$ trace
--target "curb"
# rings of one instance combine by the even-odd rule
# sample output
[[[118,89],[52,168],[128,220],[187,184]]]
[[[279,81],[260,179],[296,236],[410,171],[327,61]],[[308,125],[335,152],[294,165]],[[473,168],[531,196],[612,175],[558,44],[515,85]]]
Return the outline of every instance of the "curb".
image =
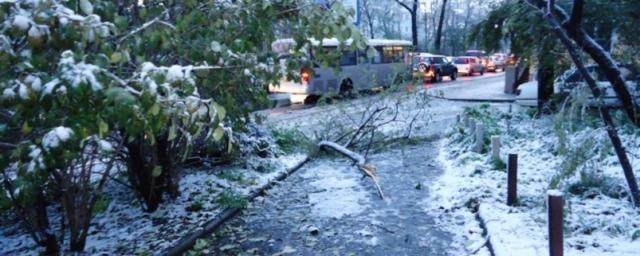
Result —
[[[215,231],[220,227],[228,220],[240,213],[244,209],[236,208],[227,208],[214,219],[210,220],[200,227],[196,228],[191,232],[179,240],[174,245],[160,253],[159,255],[180,255],[192,248],[196,241],[196,240],[207,236]],[[265,194],[266,191],[298,170],[311,159],[307,155],[303,160],[291,168],[281,173],[273,179],[261,187],[251,192],[246,198],[248,201],[252,201],[257,197]]]
[[[480,228],[483,230],[483,236],[486,237],[486,241],[483,247],[485,247],[486,246],[491,256],[496,256],[491,240],[491,235],[490,237],[489,231],[486,225],[486,222],[482,217],[480,213],[480,208],[478,204],[478,208],[476,214],[475,212],[476,219],[479,223]]]
[[[455,98],[449,98],[433,95],[428,95],[431,97],[438,99],[448,100],[450,101],[469,102],[483,102],[502,103],[512,103],[516,101],[516,99],[475,99]]]

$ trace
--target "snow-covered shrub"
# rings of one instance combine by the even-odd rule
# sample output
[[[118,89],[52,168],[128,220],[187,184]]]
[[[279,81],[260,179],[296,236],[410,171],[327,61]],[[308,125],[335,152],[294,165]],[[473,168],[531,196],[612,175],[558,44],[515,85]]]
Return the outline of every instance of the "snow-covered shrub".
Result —
[[[306,56],[302,48],[309,45],[307,38],[337,37],[342,41],[353,37],[352,47],[363,46],[362,38],[350,24],[351,19],[340,5],[324,10],[308,1],[180,1],[32,0],[0,0],[0,145],[2,149],[0,160],[4,191],[37,243],[48,248],[48,253],[56,253],[64,242],[56,237],[70,238],[70,249],[77,252],[83,249],[93,206],[100,197],[102,187],[117,168],[126,168],[129,180],[147,210],[155,210],[165,194],[177,195],[180,164],[189,156],[196,138],[207,146],[232,144],[231,127],[240,128],[249,120],[249,113],[267,99],[263,85],[278,82],[283,72],[295,76]],[[270,45],[278,36],[295,37],[300,51],[291,51],[289,70],[282,70]],[[52,205],[61,205],[64,225],[60,225],[63,235],[57,236],[49,225],[47,214]]]
[[[12,202],[14,209],[38,244],[47,248],[47,253],[56,253],[64,242],[56,237],[69,238],[68,246],[71,251],[83,251],[95,201],[100,197],[102,187],[119,164],[121,154],[133,155],[133,147],[138,146],[139,159],[155,165],[139,166],[129,160],[130,179],[135,188],[140,180],[150,183],[156,196],[161,197],[164,190],[157,190],[156,185],[164,185],[162,178],[176,180],[175,165],[188,153],[190,140],[207,129],[207,138],[220,139],[225,133],[220,123],[225,111],[211,99],[200,97],[191,70],[199,67],[185,66],[158,67],[148,62],[126,67],[115,65],[117,58],[108,52],[117,47],[109,38],[118,34],[113,24],[92,13],[94,9],[89,1],[83,1],[78,12],[67,6],[68,2],[55,0],[29,1],[0,1],[0,11],[4,20],[0,25],[0,83],[3,129],[1,138],[3,149],[0,161],[4,190]],[[52,203],[60,205],[64,223],[60,228],[62,235],[57,236],[48,224],[47,207]],[[150,149],[162,150],[166,155],[159,155]],[[170,164],[156,164],[161,161],[171,161]]]

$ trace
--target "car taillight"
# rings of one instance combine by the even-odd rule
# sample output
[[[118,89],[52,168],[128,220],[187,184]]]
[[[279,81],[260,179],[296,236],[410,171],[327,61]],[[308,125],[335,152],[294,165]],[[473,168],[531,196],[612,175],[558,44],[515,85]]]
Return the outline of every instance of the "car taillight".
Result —
[[[305,82],[309,82],[310,78],[311,78],[311,74],[309,70],[305,69],[302,69],[300,74],[301,80]]]

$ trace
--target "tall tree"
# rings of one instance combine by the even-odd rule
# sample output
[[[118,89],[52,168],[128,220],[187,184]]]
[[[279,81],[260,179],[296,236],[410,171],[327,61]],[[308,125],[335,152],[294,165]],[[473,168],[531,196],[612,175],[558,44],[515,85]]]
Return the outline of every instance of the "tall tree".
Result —
[[[636,207],[640,206],[640,193],[633,170],[625,149],[619,136],[608,106],[605,105],[601,97],[602,91],[598,86],[585,67],[581,54],[581,48],[593,58],[613,86],[616,93],[629,117],[634,123],[638,124],[637,109],[638,107],[633,101],[626,86],[620,70],[609,53],[594,40],[582,29],[583,10],[585,4],[583,0],[574,0],[571,13],[569,16],[562,7],[557,6],[553,0],[548,1],[542,0],[527,0],[527,2],[539,10],[553,31],[567,49],[578,70],[587,83],[593,95],[601,103],[597,105],[608,134],[620,163],[630,191],[633,202]]]
[[[442,31],[444,22],[447,0],[443,0],[442,6],[441,9],[440,16],[437,29],[435,41],[434,45],[436,52],[440,52],[441,50],[441,45]]]
[[[369,33],[370,38],[373,39],[375,38],[375,29],[373,15],[374,17],[374,10],[372,5],[371,0],[362,0],[361,9],[361,11],[364,15],[366,22],[367,30]]]
[[[408,3],[407,4],[405,0],[393,0],[407,10],[410,13],[411,17],[412,42],[412,43],[414,47],[418,47],[418,39],[417,22],[418,0],[413,0]]]

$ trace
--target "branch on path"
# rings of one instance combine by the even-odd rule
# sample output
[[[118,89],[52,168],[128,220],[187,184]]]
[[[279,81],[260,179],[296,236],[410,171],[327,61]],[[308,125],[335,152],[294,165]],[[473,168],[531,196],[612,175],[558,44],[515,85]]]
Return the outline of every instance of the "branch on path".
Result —
[[[375,167],[370,165],[366,164],[365,158],[361,155],[350,150],[336,143],[328,141],[323,141],[318,144],[321,149],[332,149],[337,152],[345,156],[355,162],[359,170],[363,172],[363,173],[371,178],[378,191],[380,197],[384,200],[384,195],[382,190],[379,184],[379,180],[375,173]]]

